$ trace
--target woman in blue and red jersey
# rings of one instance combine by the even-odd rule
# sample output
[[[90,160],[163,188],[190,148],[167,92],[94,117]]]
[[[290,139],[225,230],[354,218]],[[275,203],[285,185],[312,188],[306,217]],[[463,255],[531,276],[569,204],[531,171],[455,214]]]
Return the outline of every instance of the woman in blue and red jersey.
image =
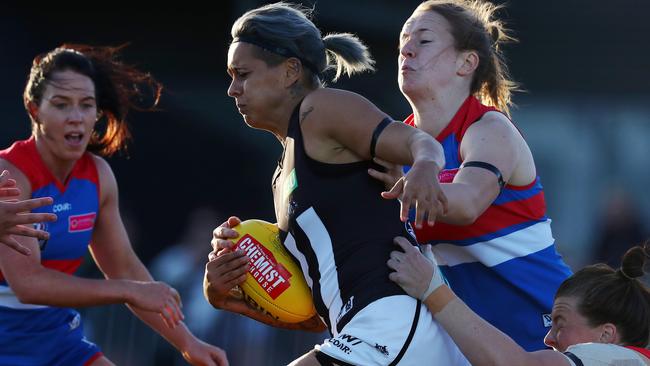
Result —
[[[438,176],[449,202],[448,211],[438,217],[433,227],[415,228],[419,242],[432,244],[444,274],[457,295],[482,317],[509,335],[528,351],[545,348],[542,340],[549,327],[553,295],[570,271],[556,252],[542,188],[531,152],[525,140],[509,118],[510,94],[516,86],[510,79],[499,48],[503,42],[511,39],[494,13],[499,8],[485,1],[452,0],[434,0],[421,3],[405,23],[400,35],[398,80],[400,88],[412,107],[414,113],[404,121],[434,136],[444,146],[446,165]],[[390,187],[398,175],[371,170],[371,175],[386,182]]]
[[[176,347],[190,364],[199,365],[224,365],[228,363],[223,351],[196,338],[183,324],[180,298],[176,290],[161,282],[155,282],[133,251],[119,213],[117,184],[111,168],[104,159],[86,150],[108,155],[121,149],[129,135],[125,117],[133,105],[134,97],[141,97],[138,85],[147,84],[153,89],[156,104],[162,87],[150,76],[118,60],[119,48],[65,45],[35,58],[24,93],[24,103],[32,122],[32,136],[0,152],[0,170],[8,170],[14,178],[22,199],[50,196],[54,204],[34,210],[40,212],[57,213],[58,220],[43,227],[51,234],[48,240],[38,241],[34,238],[16,237],[19,243],[33,252],[29,257],[0,244],[0,364],[43,365],[113,365],[94,344],[85,340],[79,314],[71,308],[118,303],[124,303],[140,318]],[[106,279],[83,279],[72,275],[79,266],[88,247]]]

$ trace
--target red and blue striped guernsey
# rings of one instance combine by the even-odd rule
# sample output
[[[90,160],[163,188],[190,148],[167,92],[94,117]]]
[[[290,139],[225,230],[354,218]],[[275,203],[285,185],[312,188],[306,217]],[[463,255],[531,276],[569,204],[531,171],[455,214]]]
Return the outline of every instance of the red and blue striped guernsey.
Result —
[[[416,229],[416,235],[420,243],[431,243],[442,270],[455,293],[480,316],[507,334],[528,351],[544,349],[543,339],[551,322],[550,315],[555,292],[559,286],[571,273],[556,251],[550,225],[551,221],[547,216],[543,189],[538,176],[534,181],[525,186],[505,185],[496,199],[473,224],[462,226],[437,222],[432,228],[424,225],[422,229]],[[466,130],[487,112],[498,110],[481,104],[475,97],[469,96],[450,122],[436,138],[443,146],[447,164],[438,176],[441,183],[451,183],[461,166],[460,145]],[[404,122],[414,127],[414,116],[410,115]]]
[[[6,160],[17,168],[28,178],[31,185],[31,198],[52,197],[54,201],[52,205],[39,208],[32,212],[54,212],[59,217],[55,223],[41,224],[41,228],[50,233],[50,240],[39,242],[41,249],[41,262],[44,267],[72,275],[80,265],[88,249],[99,207],[100,188],[97,170],[92,156],[87,152],[75,164],[66,182],[59,182],[46,166],[37,150],[35,141],[33,137],[27,140],[15,142],[12,146],[0,152],[0,158]],[[20,303],[4,278],[0,272],[0,364],[29,364],[84,365],[102,355],[97,346],[84,339],[79,313],[72,309]]]

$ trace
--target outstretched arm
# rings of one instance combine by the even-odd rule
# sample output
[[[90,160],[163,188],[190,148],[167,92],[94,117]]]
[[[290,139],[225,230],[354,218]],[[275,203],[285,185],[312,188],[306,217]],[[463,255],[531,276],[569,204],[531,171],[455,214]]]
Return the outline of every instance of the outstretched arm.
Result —
[[[521,186],[531,183],[535,178],[536,173],[533,158],[523,138],[509,120],[502,114],[495,112],[490,112],[468,129],[461,143],[461,156],[464,162],[477,162],[488,163],[498,169],[504,182],[514,185]],[[470,225],[494,202],[501,190],[497,175],[492,171],[477,167],[462,167],[451,183],[441,183],[441,188],[448,200],[448,210],[443,214],[438,216],[439,221],[456,225]],[[388,185],[394,185],[402,176],[401,167],[386,161],[376,161],[385,171],[370,169],[368,174]]]
[[[160,289],[160,285],[124,280],[114,280],[110,281],[80,278],[41,266],[41,256],[39,246],[35,237],[28,235],[12,235],[12,239],[18,244],[31,251],[31,255],[27,256],[20,254],[8,246],[0,245],[0,269],[18,300],[23,303],[63,307],[79,307],[126,302],[130,302],[140,293],[155,293]],[[7,162],[0,159],[0,169],[7,169],[15,180],[8,184],[17,200],[27,200],[31,194],[29,181],[22,172]],[[157,297],[153,296],[147,307],[156,301]]]
[[[312,112],[303,114],[301,121],[306,150],[309,156],[319,161],[330,163],[343,163],[371,159],[372,141],[374,140],[374,152],[376,157],[393,163],[412,166],[411,170],[397,181],[391,190],[382,194],[385,199],[400,199],[401,207],[400,216],[403,221],[408,220],[408,211],[413,206],[416,210],[415,226],[420,228],[425,220],[431,225],[441,213],[445,212],[447,201],[437,179],[438,173],[445,163],[443,148],[434,138],[423,132],[402,123],[389,123],[379,132],[377,128],[388,116],[366,99],[357,94],[341,90],[325,88],[309,93],[300,109]]]
[[[390,274],[390,279],[397,283],[410,295],[421,299],[437,320],[448,333],[472,365],[480,366],[509,365],[548,366],[570,366],[569,362],[560,352],[546,350],[528,353],[502,332],[484,320],[475,313],[461,300],[452,291],[443,281],[439,270],[432,253],[430,245],[424,246],[424,255],[405,238],[398,237],[394,240],[405,252],[393,251],[387,265],[396,271]]]
[[[110,168],[103,159],[96,158],[102,192],[100,211],[93,236],[91,251],[97,265],[108,279],[125,279],[147,283],[156,283],[146,268],[135,254],[130,243],[119,213],[117,184]],[[188,329],[182,321],[183,316],[180,309],[181,305],[180,297],[174,288],[167,286],[162,294],[165,301],[161,301],[162,307],[153,311],[142,306],[147,297],[137,302],[132,302],[127,304],[134,314],[155,330],[179,350],[187,361],[193,365],[227,365],[227,359],[224,351],[216,347],[203,342],[194,336]]]

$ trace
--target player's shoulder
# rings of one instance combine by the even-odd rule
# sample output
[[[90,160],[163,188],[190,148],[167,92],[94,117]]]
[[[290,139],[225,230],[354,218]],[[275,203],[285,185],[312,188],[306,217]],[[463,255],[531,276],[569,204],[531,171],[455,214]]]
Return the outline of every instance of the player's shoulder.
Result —
[[[87,152],[86,154],[88,155],[94,164],[95,164],[96,168],[100,174],[105,174],[110,172],[112,175],[112,170],[110,166],[106,160],[102,157],[93,153]]]
[[[32,185],[30,180],[24,172],[9,161],[4,159],[0,157],[0,173],[5,170],[9,172],[10,178],[16,181],[16,187],[20,189],[21,193],[19,199],[29,198],[31,194],[32,190]]]
[[[39,170],[39,166],[36,162],[38,152],[32,145],[31,149],[29,145],[34,140],[20,140],[13,143],[5,149],[0,151],[0,171],[7,170],[10,174],[10,178],[15,180],[17,186],[21,191],[21,198],[29,197],[34,183],[38,186],[43,184],[47,179],[45,173]]]
[[[332,88],[319,88],[309,93],[304,99],[301,111],[303,111],[312,107],[319,110],[327,115],[344,113],[348,112],[352,112],[356,109],[363,108],[367,108],[373,104],[369,100],[357,93],[345,90]]]
[[[22,172],[13,164],[9,161],[2,157],[0,157],[0,172],[3,170],[8,170],[12,175],[16,172],[20,172],[22,175]]]
[[[468,126],[464,136],[482,139],[492,137],[497,138],[502,141],[504,137],[508,141],[516,141],[520,139],[521,135],[515,126],[507,116],[501,112],[497,111],[489,111],[484,114],[475,122]]]
[[[481,116],[473,125],[484,126],[489,128],[490,127],[505,128],[503,127],[511,128],[512,124],[511,120],[503,113],[496,110],[491,110],[493,111],[488,111]]]
[[[114,174],[108,162],[102,157],[98,155],[91,153],[87,153],[90,157],[95,165],[97,172],[99,184],[101,188],[100,193],[101,191],[102,198],[107,195],[114,195],[117,191],[117,182]]]
[[[615,344],[595,343],[582,343],[568,347],[565,354],[569,354],[578,359],[586,366],[602,364],[603,361],[607,364],[616,360],[624,360],[628,361],[630,366],[638,365],[641,366],[646,366],[640,354],[633,350]]]
[[[14,176],[20,175],[29,176],[39,169],[39,164],[35,164],[39,158],[37,150],[34,146],[34,142],[31,138],[27,140],[16,141],[6,148],[0,151],[0,169],[7,170]]]
[[[342,89],[332,88],[326,87],[322,87],[314,90],[305,96],[305,101],[313,102],[314,101],[340,101],[345,100],[366,99],[358,93]]]
[[[306,96],[301,107],[300,114],[301,123],[307,120],[313,129],[322,131],[330,137],[333,130],[339,133],[343,131],[349,131],[350,126],[377,123],[387,116],[366,98],[356,93],[340,89],[326,88],[319,88]],[[304,116],[310,117],[306,120]]]

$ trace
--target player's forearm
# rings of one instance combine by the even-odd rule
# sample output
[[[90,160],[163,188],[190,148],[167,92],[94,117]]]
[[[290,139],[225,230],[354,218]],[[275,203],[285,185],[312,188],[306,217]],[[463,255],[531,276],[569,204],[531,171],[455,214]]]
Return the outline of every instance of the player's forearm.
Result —
[[[255,308],[244,300],[230,297],[222,301],[219,301],[216,307],[242,315],[267,325],[278,328],[294,330],[302,330],[299,326],[295,324],[282,322],[273,318],[272,316],[262,311]]]
[[[421,131],[418,131],[410,136],[408,144],[413,158],[412,165],[414,166],[420,162],[430,161],[434,162],[438,170],[443,168],[445,164],[444,148],[438,142],[427,134]]]
[[[26,274],[18,280],[12,282],[12,289],[20,301],[24,303],[62,307],[82,307],[111,304],[128,302],[131,283],[126,280],[109,280],[87,279],[81,278],[46,268],[41,267]]]
[[[450,290],[447,286],[443,285],[432,293],[425,301],[425,303],[436,319],[440,323],[472,365],[480,366],[489,365],[531,365],[536,364],[529,354],[506,335],[477,315]]]
[[[141,310],[127,304],[127,307],[142,321],[157,332],[178,350],[182,352],[186,349],[188,344],[195,338],[193,335],[182,321],[177,324],[174,328],[169,328],[163,319],[160,313]]]
[[[284,329],[295,330],[299,330],[311,332],[321,332],[327,329],[326,325],[321,321],[317,314],[311,318],[301,322],[295,323],[288,323],[277,320],[268,315],[261,312],[255,312],[254,319],[271,326]]]
[[[127,307],[141,320],[153,329],[181,352],[185,349],[187,345],[194,337],[182,321],[174,328],[169,328],[163,319],[160,313],[142,310],[127,304]],[[129,264],[107,270],[106,276],[109,278],[119,278],[145,282],[153,281],[153,277],[139,259],[135,258],[131,258]]]
[[[149,282],[154,280],[150,273],[134,253],[133,256],[126,256],[119,261],[112,263],[108,266],[104,264],[100,267],[102,271],[107,279],[124,279]]]
[[[454,225],[472,225],[476,220],[485,210],[490,203],[484,204],[479,194],[465,183],[442,183],[441,187],[448,201],[448,211],[443,215],[439,215],[437,219],[438,221]]]
[[[328,328],[320,321],[317,315],[305,321],[297,323],[288,323],[277,320],[270,315],[261,310],[257,309],[241,298],[238,298],[231,294],[224,296],[216,296],[209,291],[205,291],[211,305],[216,308],[239,314],[273,327],[292,330],[300,330],[314,332],[321,332]]]

